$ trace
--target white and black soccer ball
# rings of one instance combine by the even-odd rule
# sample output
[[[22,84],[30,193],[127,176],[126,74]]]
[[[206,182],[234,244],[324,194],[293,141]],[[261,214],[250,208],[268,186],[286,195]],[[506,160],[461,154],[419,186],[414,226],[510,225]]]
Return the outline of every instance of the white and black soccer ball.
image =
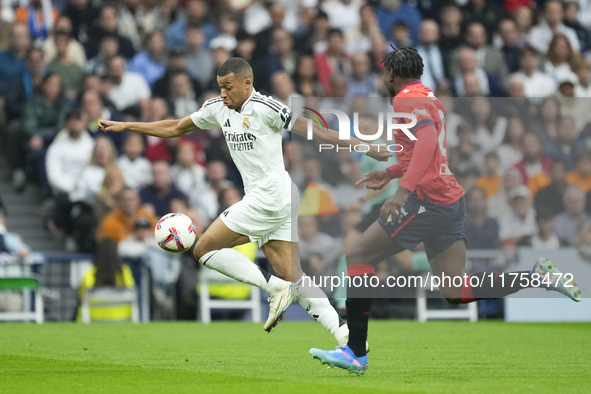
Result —
[[[194,243],[196,239],[196,231],[194,225],[189,217],[181,213],[169,213],[161,218],[156,225],[155,232],[155,238],[161,248],[167,252],[172,253],[182,253],[188,250]]]

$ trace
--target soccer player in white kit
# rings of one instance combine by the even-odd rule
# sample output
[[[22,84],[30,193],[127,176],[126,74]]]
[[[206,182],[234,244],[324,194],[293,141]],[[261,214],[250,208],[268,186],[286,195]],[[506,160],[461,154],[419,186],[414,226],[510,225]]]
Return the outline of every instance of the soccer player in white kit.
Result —
[[[194,248],[194,256],[202,264],[235,279],[259,287],[270,294],[270,313],[263,329],[270,331],[281,319],[287,308],[296,299],[315,320],[319,322],[335,336],[340,345],[347,344],[348,328],[330,304],[325,294],[318,288],[304,288],[299,286],[304,275],[301,269],[297,231],[297,217],[299,206],[299,195],[284,166],[282,151],[282,132],[283,128],[304,136],[307,134],[307,120],[291,112],[289,108],[270,97],[262,95],[254,90],[252,68],[243,58],[231,58],[218,69],[217,78],[221,91],[220,96],[206,101],[198,111],[180,120],[167,120],[147,123],[137,122],[118,122],[99,120],[99,128],[107,132],[121,132],[128,131],[165,138],[177,137],[197,129],[205,130],[221,128],[227,142],[232,157],[242,177],[245,189],[244,198],[224,211],[210,226],[199,239]],[[262,270],[245,256],[232,248],[248,242],[257,242],[274,269],[276,277]],[[347,141],[339,141],[337,132],[330,130],[322,131],[314,124],[313,134],[316,139],[327,143],[349,147],[363,142],[355,138]],[[386,161],[393,154],[383,147],[371,145],[367,155],[379,161]]]

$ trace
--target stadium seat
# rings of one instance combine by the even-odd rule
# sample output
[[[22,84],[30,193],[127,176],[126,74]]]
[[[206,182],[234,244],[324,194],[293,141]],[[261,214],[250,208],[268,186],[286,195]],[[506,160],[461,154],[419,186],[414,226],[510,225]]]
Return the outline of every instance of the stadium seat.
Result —
[[[211,309],[242,309],[251,310],[252,320],[255,324],[261,322],[261,312],[260,291],[258,287],[250,286],[250,299],[213,299],[210,297],[209,284],[232,284],[237,285],[235,280],[209,268],[203,267],[200,273],[199,284],[199,305],[201,321],[207,324],[211,322]]]
[[[4,277],[0,278],[0,291],[23,291],[25,296],[23,298],[23,308],[22,312],[0,312],[0,321],[34,321],[39,324],[44,323],[44,317],[43,300],[41,295],[39,279],[33,276],[21,276],[19,277]],[[34,306],[32,311],[29,310],[31,304],[28,295],[31,291],[35,291],[35,299]]]
[[[428,309],[427,300],[427,293],[430,289],[428,282],[427,273],[424,273],[422,282],[425,286],[417,286],[417,320],[422,323],[423,323],[430,319],[467,319],[471,322],[476,322],[478,319],[478,310],[476,302],[469,303],[463,306],[447,309]],[[432,291],[438,291],[438,288],[434,287]]]
[[[136,288],[99,287],[86,290],[82,303],[81,308],[82,321],[86,324],[93,322],[109,322],[113,323],[126,322],[130,321],[134,323],[139,323],[139,312]]]

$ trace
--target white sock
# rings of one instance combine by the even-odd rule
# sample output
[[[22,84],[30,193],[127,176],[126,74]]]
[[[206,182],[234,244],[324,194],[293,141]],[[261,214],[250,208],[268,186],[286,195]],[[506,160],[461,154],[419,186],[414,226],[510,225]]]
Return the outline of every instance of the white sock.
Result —
[[[288,282],[268,273],[263,274],[262,270],[243,254],[233,249],[225,248],[224,249],[208,252],[199,259],[199,262],[205,266],[244,283],[258,287],[266,291],[270,294],[276,293],[276,289],[281,288]]]
[[[297,283],[300,287],[300,295],[299,302],[312,318],[318,322],[330,332],[335,338],[340,346],[347,345],[349,330],[347,324],[343,322],[337,312],[330,303],[325,293],[319,287],[309,286],[302,286],[304,275]]]

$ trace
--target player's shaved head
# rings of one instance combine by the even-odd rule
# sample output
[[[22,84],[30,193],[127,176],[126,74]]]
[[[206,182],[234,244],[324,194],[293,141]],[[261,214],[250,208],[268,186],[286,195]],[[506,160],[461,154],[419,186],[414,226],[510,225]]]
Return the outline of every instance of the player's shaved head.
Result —
[[[218,70],[217,75],[220,77],[226,76],[233,73],[236,78],[241,80],[247,78],[253,79],[253,72],[252,68],[249,63],[245,60],[241,58],[236,57],[232,57],[225,62],[223,64]]]

